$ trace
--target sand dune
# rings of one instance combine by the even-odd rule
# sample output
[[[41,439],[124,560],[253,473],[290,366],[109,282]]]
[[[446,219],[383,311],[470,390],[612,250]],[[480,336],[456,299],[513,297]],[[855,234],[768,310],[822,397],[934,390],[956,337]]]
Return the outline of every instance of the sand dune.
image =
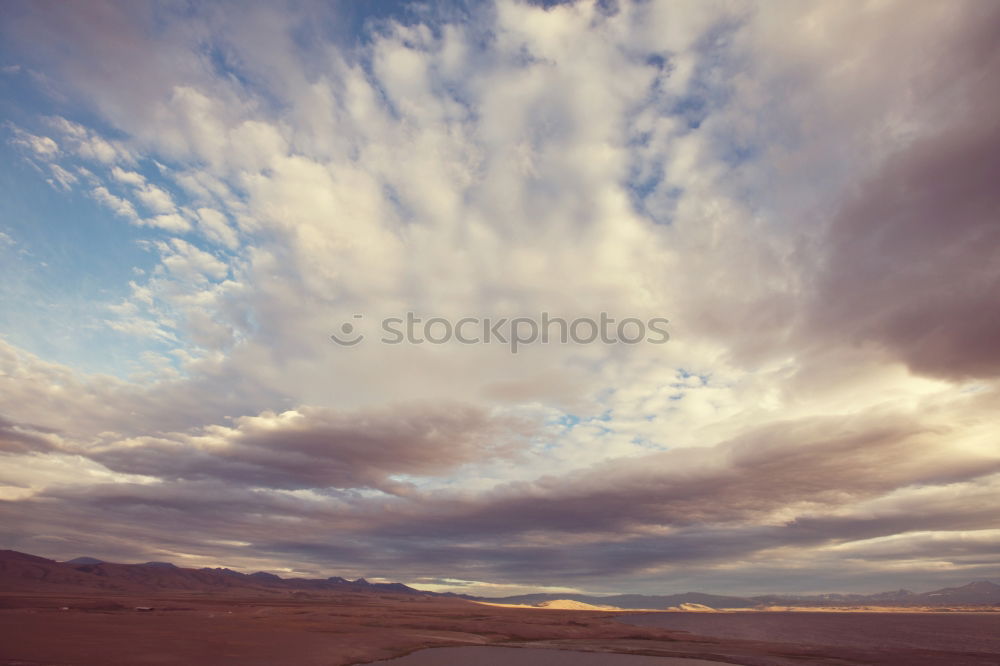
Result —
[[[718,612],[716,609],[706,605],[694,603],[684,603],[677,606],[668,608],[669,611],[692,612],[707,612],[711,613]]]
[[[578,601],[561,599],[543,602],[536,606],[540,608],[545,608],[565,610],[621,610],[613,606],[598,605],[590,604]]]

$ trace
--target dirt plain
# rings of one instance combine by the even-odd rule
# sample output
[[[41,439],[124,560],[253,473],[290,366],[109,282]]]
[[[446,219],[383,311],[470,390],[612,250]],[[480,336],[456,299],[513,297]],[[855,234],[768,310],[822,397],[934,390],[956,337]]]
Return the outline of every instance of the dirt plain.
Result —
[[[256,665],[286,664],[336,666],[365,663],[399,656],[427,647],[495,645],[693,658],[751,666],[807,664],[888,664],[974,666],[1000,663],[1000,653],[982,651],[982,646],[954,644],[948,649],[929,649],[901,644],[818,644],[733,637],[723,630],[710,637],[663,626],[633,626],[615,619],[635,612],[587,611],[491,607],[455,598],[380,594],[278,599],[270,597],[183,595],[15,595],[0,596],[0,663],[6,666],[163,664]],[[857,621],[870,626],[881,614],[866,615]],[[993,614],[996,623],[979,625],[986,631],[1000,626],[1000,614]],[[822,619],[828,614],[808,613],[796,617]],[[726,613],[701,617],[725,622]],[[882,614],[900,623],[902,615]]]

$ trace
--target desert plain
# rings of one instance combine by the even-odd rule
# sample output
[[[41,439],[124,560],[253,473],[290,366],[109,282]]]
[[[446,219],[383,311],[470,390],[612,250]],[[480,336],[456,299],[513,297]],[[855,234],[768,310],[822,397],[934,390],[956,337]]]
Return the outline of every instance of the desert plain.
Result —
[[[376,593],[272,596],[217,593],[69,594],[53,589],[43,594],[12,593],[0,595],[0,661],[4,666],[181,664],[341,666],[379,662],[430,648],[497,646],[546,650],[641,655],[758,666],[880,664],[963,666],[1000,664],[1000,612],[846,612],[808,613],[753,611],[713,613],[602,611],[499,607],[448,597]],[[439,651],[443,665],[472,663],[466,651]],[[555,658],[570,654],[553,652],[552,663],[566,663]]]

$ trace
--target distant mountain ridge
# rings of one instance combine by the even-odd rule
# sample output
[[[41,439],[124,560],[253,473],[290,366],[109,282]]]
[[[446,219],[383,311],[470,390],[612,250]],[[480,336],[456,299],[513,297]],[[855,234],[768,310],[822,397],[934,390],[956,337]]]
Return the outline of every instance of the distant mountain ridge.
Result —
[[[558,601],[626,609],[666,609],[692,605],[718,609],[750,609],[771,606],[815,607],[820,606],[869,606],[938,607],[977,606],[1000,607],[1000,585],[984,580],[924,593],[900,590],[865,595],[854,594],[730,596],[693,592],[665,595],[622,594],[614,595],[558,594],[531,594],[492,598],[417,590],[401,583],[371,583],[362,578],[351,580],[337,576],[320,579],[282,577],[266,572],[246,574],[226,568],[184,568],[165,562],[134,564],[109,563],[92,557],[80,557],[63,562],[9,550],[0,550],[0,589],[9,592],[43,593],[47,590],[82,593],[88,592],[123,593],[175,592],[195,594],[270,594],[284,596],[347,594],[379,594],[452,597],[496,603],[546,606]]]
[[[1000,585],[987,581],[976,581],[959,587],[944,588],[924,593],[916,593],[904,589],[867,595],[859,594],[830,594],[806,596],[772,595],[761,596],[753,598],[768,605],[809,605],[813,606],[836,605],[882,605],[901,606],[1000,605]]]
[[[339,576],[322,579],[284,578],[265,572],[246,574],[225,568],[183,568],[167,562],[150,562],[138,564],[109,563],[89,556],[62,562],[9,550],[1,550],[0,555],[0,589],[7,591],[40,591],[47,587],[58,587],[64,591],[96,591],[131,593],[157,591],[170,591],[196,593],[312,594],[345,593],[361,594],[384,593],[410,595],[437,595],[431,592],[420,591],[400,583],[370,583],[360,578],[352,582]]]
[[[871,594],[767,595],[744,597],[717,595],[694,592],[666,595],[647,595],[631,594],[602,596],[581,594],[531,594],[481,599],[493,603],[536,605],[557,600],[570,600],[593,605],[609,605],[626,609],[662,609],[690,604],[697,604],[716,609],[730,608],[737,609],[742,608],[749,609],[767,606],[792,606],[809,607],[832,606],[900,606],[909,607],[932,606],[1000,606],[1000,585],[987,581],[976,581],[960,587],[945,588],[925,593],[915,593],[908,590],[900,590]]]

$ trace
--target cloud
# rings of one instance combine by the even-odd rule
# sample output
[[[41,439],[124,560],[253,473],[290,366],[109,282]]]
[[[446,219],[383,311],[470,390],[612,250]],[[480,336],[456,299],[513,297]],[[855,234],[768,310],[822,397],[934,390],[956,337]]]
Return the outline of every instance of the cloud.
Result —
[[[137,198],[152,212],[165,215],[173,212],[176,208],[169,194],[160,188],[150,184],[145,184],[138,189],[136,193]]]
[[[40,158],[49,159],[59,153],[59,145],[52,139],[46,136],[38,136],[16,127],[13,127],[13,142],[17,145],[21,146],[31,151]]]
[[[224,215],[216,210],[208,207],[201,207],[196,211],[199,222],[199,228],[205,236],[216,242],[217,242],[230,249],[235,249],[239,243],[237,234],[228,223]]]
[[[976,446],[987,433],[979,431],[958,434],[943,424],[921,423],[910,416],[873,414],[865,417],[813,418],[797,422],[775,422],[733,440],[708,447],[675,450],[609,462],[563,477],[542,477],[530,483],[517,483],[496,489],[477,502],[449,509],[447,501],[440,503],[439,529],[447,533],[490,535],[572,532],[608,536],[653,526],[665,528],[736,522],[761,523],[784,522],[783,511],[788,507],[800,507],[794,511],[850,504],[910,486],[948,484],[998,472],[996,451]],[[858,474],[859,469],[880,469],[878,475]],[[962,441],[970,442],[968,450],[961,449]]]
[[[280,488],[373,488],[390,492],[404,492],[409,484],[392,479],[394,475],[423,476],[442,472],[468,462],[514,453],[530,433],[529,426],[504,417],[496,417],[472,407],[456,406],[398,407],[385,411],[350,413],[318,408],[300,408],[296,411],[239,418],[233,427],[214,426],[199,434],[169,438],[138,438],[88,452],[88,456],[115,471],[174,480],[218,479],[239,485]]]
[[[78,177],[72,173],[64,169],[57,164],[50,164],[50,168],[55,179],[63,190],[69,190],[72,186],[78,182]]]
[[[150,218],[146,218],[141,221],[143,225],[161,229],[175,233],[181,233],[191,230],[191,223],[178,214],[161,214]]]
[[[992,523],[988,508],[1000,471],[995,449],[979,447],[989,430],[957,431],[946,412],[931,420],[907,414],[881,414],[778,423],[717,446],[669,451],[608,463],[575,474],[501,486],[488,493],[431,490],[393,479],[395,473],[440,475],[443,471],[520,451],[533,431],[516,422],[490,418],[475,410],[413,408],[376,413],[346,413],[320,409],[242,419],[232,427],[214,427],[195,434],[112,442],[84,453],[116,472],[162,479],[163,483],[50,490],[43,504],[21,506],[44,522],[53,505],[64,501],[71,512],[100,508],[111,532],[135,527],[172,541],[170,521],[157,528],[138,524],[155,515],[200,514],[184,533],[185,548],[205,539],[236,538],[248,545],[227,551],[231,558],[267,554],[276,561],[336,562],[367,571],[393,571],[416,577],[444,568],[466,578],[527,583],[558,579],[585,585],[595,577],[671,576],[687,568],[726,570],[735,561],[766,568],[773,559],[852,557],[873,567],[890,555],[864,556],[872,540],[930,530],[982,530]],[[377,488],[396,497],[343,494],[350,488]],[[506,450],[495,448],[506,438],[513,446]],[[948,557],[944,546],[933,556]]]
[[[21,62],[44,71],[68,102],[13,136],[22,153],[65,189],[81,184],[110,213],[92,228],[95,266],[123,244],[148,250],[141,268],[80,280],[108,337],[103,354],[138,364],[135,377],[100,375],[50,361],[51,340],[26,350],[0,341],[0,373],[11,500],[1,504],[8,542],[43,554],[90,550],[214,564],[221,560],[319,570],[334,561],[361,574],[439,578],[443,573],[488,585],[550,584],[644,590],[668,580],[749,585],[759,579],[849,581],[851,566],[867,585],[910,575],[944,576],[935,562],[948,561],[957,576],[989,573],[985,507],[996,494],[997,319],[996,190],[996,8],[970,1],[915,8],[904,2],[882,2],[862,12],[832,4],[624,3],[613,13],[594,1],[542,6],[504,0],[489,5],[432,7],[417,16],[383,16],[346,40],[324,29],[349,23],[329,7],[160,8],[116,2],[21,10],[1,23]],[[378,345],[378,321],[410,311],[426,316],[662,316],[670,319],[671,341],[663,346],[535,345],[514,356],[491,345]],[[328,339],[345,321],[356,324],[366,343],[346,350]]]
[[[990,302],[1000,286],[1000,231],[994,221],[1000,198],[991,185],[1000,168],[995,146],[1000,145],[1000,132],[987,118],[1000,111],[1000,103],[982,107],[983,116],[960,128],[921,141],[890,159],[886,166],[837,217],[828,234],[826,264],[814,306],[816,327],[840,331],[856,342],[872,342],[908,364],[916,372],[956,379],[996,377],[1000,369],[1000,356],[993,341],[1000,335],[1000,320]],[[886,266],[899,267],[886,272]]]
[[[47,119],[49,125],[62,135],[62,139],[68,144],[77,155],[83,158],[107,165],[114,164],[119,162],[130,163],[134,161],[134,157],[121,141],[109,141],[90,129],[60,116],[54,116]]]
[[[55,448],[45,435],[52,432],[50,429],[15,423],[0,417],[0,453],[10,454],[12,453],[43,452],[51,450]]]
[[[133,221],[138,221],[139,217],[132,203],[125,199],[109,192],[107,188],[103,186],[96,186],[91,192],[94,199],[111,210],[117,215]]]
[[[145,177],[136,172],[123,169],[117,166],[112,168],[112,176],[116,181],[136,187],[143,187],[146,183]]]

